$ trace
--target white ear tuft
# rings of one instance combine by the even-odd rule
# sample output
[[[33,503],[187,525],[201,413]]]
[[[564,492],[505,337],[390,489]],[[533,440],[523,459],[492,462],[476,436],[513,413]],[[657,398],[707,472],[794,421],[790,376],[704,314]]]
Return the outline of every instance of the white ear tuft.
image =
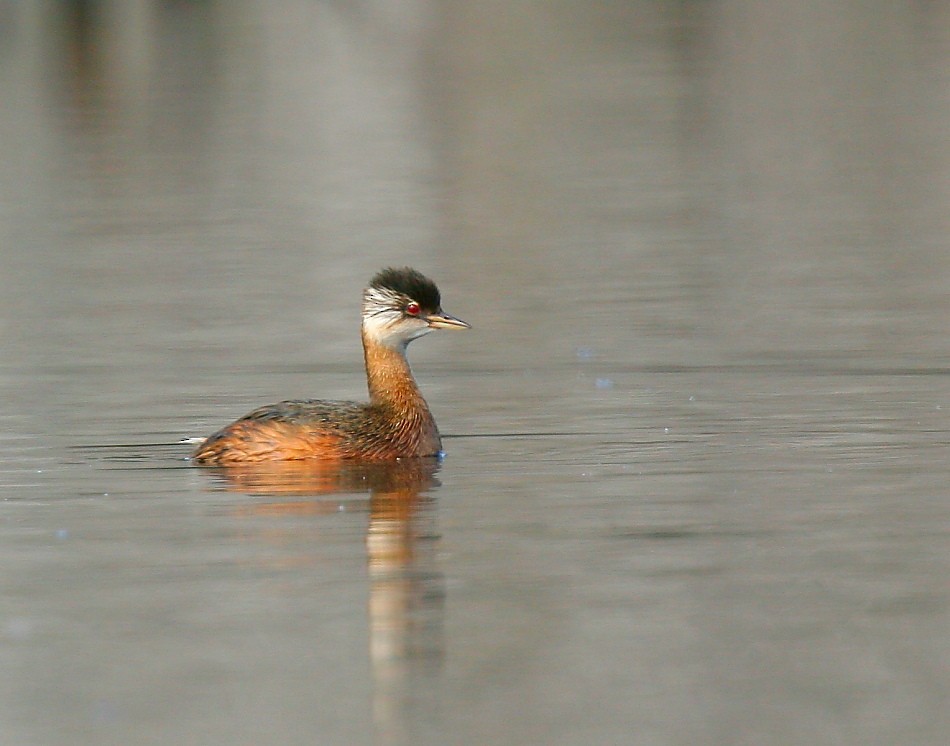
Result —
[[[363,316],[363,333],[368,340],[376,344],[390,348],[403,350],[412,340],[429,333],[433,329],[420,320],[404,318],[400,311],[387,311]]]

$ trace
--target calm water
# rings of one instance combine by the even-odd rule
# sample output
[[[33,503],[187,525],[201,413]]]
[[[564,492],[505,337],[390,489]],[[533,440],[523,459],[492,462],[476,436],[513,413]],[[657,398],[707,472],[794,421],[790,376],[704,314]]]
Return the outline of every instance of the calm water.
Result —
[[[847,744],[945,744],[950,724],[950,436],[950,16],[941,4],[667,3],[135,3],[9,3],[0,8],[0,565],[0,743],[7,744]],[[445,462],[332,471],[292,466],[224,473],[190,466],[182,439],[208,433],[256,405],[291,397],[361,398],[365,393],[357,331],[359,295],[365,280],[385,264],[413,264],[440,282],[446,310],[474,324],[472,332],[435,334],[412,345],[413,365],[447,440]]]

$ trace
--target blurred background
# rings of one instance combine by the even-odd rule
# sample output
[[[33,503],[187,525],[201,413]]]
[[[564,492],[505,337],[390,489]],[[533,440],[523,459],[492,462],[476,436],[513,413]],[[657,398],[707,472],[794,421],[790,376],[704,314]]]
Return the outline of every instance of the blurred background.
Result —
[[[950,391],[950,6],[939,2],[685,0],[604,2],[62,0],[0,3],[0,562],[0,743],[651,744],[945,743],[950,662],[950,524],[947,419]],[[410,349],[416,374],[446,438],[447,460],[431,470],[217,475],[190,466],[182,439],[208,433],[257,405],[290,397],[363,398],[365,388],[358,334],[359,292],[379,267],[410,264],[440,284],[445,309],[474,325],[469,333],[431,335]]]

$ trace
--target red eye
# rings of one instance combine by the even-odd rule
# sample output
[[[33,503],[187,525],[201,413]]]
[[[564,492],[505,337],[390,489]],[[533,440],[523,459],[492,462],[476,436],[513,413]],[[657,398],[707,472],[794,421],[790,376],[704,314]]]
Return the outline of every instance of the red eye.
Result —
[[[409,315],[414,316],[418,316],[421,310],[419,304],[415,302],[411,302],[405,307],[405,312]]]

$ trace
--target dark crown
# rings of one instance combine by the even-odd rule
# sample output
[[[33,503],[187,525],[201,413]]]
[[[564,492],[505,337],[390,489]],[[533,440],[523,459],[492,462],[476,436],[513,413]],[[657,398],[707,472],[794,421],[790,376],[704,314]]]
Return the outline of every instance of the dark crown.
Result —
[[[432,311],[439,310],[441,306],[440,293],[437,287],[433,282],[417,271],[409,267],[397,268],[390,267],[382,270],[374,276],[370,283],[371,287],[391,291],[404,296],[418,303],[421,307]]]

